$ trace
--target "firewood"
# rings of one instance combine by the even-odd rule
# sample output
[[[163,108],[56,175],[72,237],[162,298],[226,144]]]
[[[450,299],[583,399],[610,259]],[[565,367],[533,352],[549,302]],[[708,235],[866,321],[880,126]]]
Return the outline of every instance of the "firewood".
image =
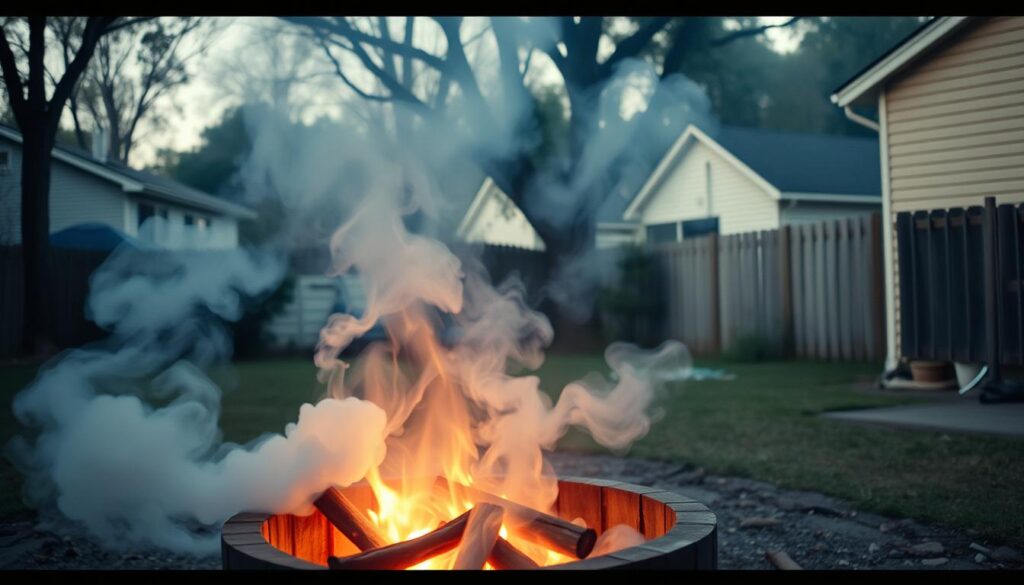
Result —
[[[488,504],[481,504],[470,510],[466,526],[461,539],[454,563],[452,568],[456,570],[478,570],[483,568],[498,538],[504,513],[501,507]]]
[[[323,492],[313,505],[343,534],[361,551],[366,551],[380,548],[387,545],[386,539],[381,535],[376,526],[365,517],[339,489],[332,487]]]
[[[346,557],[328,557],[328,566],[333,569],[376,570],[400,570],[419,564],[436,556],[447,552],[458,546],[471,512],[467,511],[443,526],[419,537]]]
[[[557,552],[580,559],[586,558],[593,550],[597,537],[595,530],[582,527],[560,518],[550,515],[476,488],[457,484],[459,489],[463,490],[467,496],[476,501],[499,505],[504,509],[518,535],[525,540],[539,544]],[[447,480],[439,477],[434,489],[447,490]]]
[[[538,564],[519,550],[505,539],[499,536],[496,541],[487,560],[495,569],[502,570],[523,570],[537,568]]]

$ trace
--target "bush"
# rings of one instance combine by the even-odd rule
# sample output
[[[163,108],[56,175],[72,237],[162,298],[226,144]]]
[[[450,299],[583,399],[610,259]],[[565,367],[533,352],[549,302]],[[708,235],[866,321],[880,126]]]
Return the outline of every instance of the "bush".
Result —
[[[654,282],[656,275],[654,257],[639,246],[631,246],[623,249],[618,261],[618,278],[614,285],[602,287],[597,301],[601,312],[601,321],[606,337],[613,339],[621,339],[643,344],[651,344],[657,341],[655,322],[660,306],[657,294],[658,289]]]
[[[292,299],[296,278],[289,273],[269,296],[258,299],[251,299],[242,318],[233,325],[234,359],[249,359],[266,355],[269,341],[264,325],[272,317],[280,312]]]

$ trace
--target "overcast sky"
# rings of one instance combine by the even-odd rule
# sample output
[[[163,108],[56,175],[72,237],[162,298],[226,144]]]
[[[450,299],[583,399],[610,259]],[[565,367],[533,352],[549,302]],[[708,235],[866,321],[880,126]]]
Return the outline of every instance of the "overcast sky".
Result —
[[[256,70],[266,67],[266,63],[256,60],[256,51],[250,45],[253,30],[277,22],[271,17],[244,17],[223,19],[224,28],[217,36],[207,56],[199,58],[192,66],[195,74],[191,82],[178,90],[174,98],[181,111],[172,114],[173,119],[162,132],[148,131],[132,154],[132,165],[138,167],[146,166],[155,162],[156,149],[168,147],[179,151],[197,147],[203,129],[219,120],[225,108],[245,100],[245,96],[232,93],[233,87],[227,78],[233,73],[241,76],[254,74]],[[311,108],[310,115],[323,112],[337,112],[338,94],[348,92],[338,81],[325,78],[319,90],[319,105]],[[799,43],[798,33],[788,29],[770,29],[766,35],[773,49],[780,52],[791,52]],[[545,64],[539,64],[541,79],[551,76],[557,81],[557,73],[543,70]],[[781,22],[790,17],[761,17],[766,22]],[[315,66],[326,73],[326,64]],[[319,55],[314,55],[314,63],[320,63]]]

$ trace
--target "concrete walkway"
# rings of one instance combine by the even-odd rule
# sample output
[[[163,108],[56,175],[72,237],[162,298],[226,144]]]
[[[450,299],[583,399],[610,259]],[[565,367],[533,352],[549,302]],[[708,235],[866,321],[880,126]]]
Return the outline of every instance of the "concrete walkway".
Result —
[[[1024,403],[1012,403],[987,405],[979,403],[976,397],[966,397],[962,399],[902,406],[860,410],[831,412],[822,415],[830,418],[862,422],[888,424],[945,431],[1004,435],[1024,437]]]

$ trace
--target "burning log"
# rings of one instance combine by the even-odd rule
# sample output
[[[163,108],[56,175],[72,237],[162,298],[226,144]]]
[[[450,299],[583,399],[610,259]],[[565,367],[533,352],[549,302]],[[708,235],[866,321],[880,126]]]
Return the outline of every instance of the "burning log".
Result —
[[[539,544],[557,552],[580,559],[586,558],[594,548],[597,538],[596,530],[582,527],[557,517],[539,511],[484,491],[467,486],[457,485],[475,500],[501,506],[512,520],[517,534],[525,540]],[[447,480],[439,477],[434,489],[447,489]]]
[[[470,510],[468,518],[453,566],[454,570],[478,570],[483,568],[498,538],[504,512],[501,507],[483,504]]]
[[[515,547],[505,539],[499,536],[495,542],[487,561],[497,570],[524,570],[537,568],[538,564]]]
[[[347,557],[329,557],[328,564],[331,569],[380,570],[399,570],[414,566],[457,547],[461,539],[469,518],[470,510],[431,532],[416,538],[367,551]],[[478,508],[488,504],[481,504]]]
[[[387,542],[377,529],[352,503],[338,488],[331,487],[323,492],[319,498],[314,502],[315,507],[341,532],[358,548],[362,551],[367,551],[387,546]]]

